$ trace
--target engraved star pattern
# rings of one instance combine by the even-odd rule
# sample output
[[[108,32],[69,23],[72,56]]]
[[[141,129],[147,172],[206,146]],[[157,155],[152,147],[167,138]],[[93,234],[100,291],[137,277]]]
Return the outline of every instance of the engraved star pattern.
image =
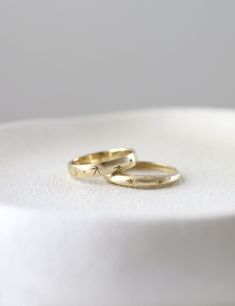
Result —
[[[133,185],[134,183],[134,178],[129,178],[127,181],[128,185]]]
[[[159,181],[156,181],[157,186],[158,185],[163,183],[165,181],[161,179],[157,180]]]
[[[122,168],[123,167],[119,164],[118,164],[114,167],[115,171],[115,172],[120,173]]]
[[[102,169],[98,166],[98,165],[95,166],[91,169],[94,170],[93,176],[94,174],[95,176],[97,172],[100,176],[101,172]]]

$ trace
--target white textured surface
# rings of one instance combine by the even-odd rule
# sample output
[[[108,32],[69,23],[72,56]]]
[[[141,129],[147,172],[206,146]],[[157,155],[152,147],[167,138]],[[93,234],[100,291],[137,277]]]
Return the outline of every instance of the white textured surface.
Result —
[[[230,110],[157,109],[146,111],[77,119],[39,120],[1,125],[0,133],[0,249],[5,251],[0,254],[0,306],[7,306],[82,305],[96,306],[113,305],[131,306],[174,305],[212,305],[235,302],[235,249],[233,236],[235,231],[235,112]],[[110,185],[102,179],[75,181],[67,175],[66,162],[75,155],[120,146],[134,147],[140,159],[168,163],[177,167],[184,176],[184,182],[171,188],[156,190],[133,190]]]
[[[231,200],[235,198],[235,162],[235,111],[185,111],[180,110],[161,110],[129,113],[84,119],[41,120],[24,122],[17,124],[2,125],[0,132],[1,149],[0,154],[0,202],[17,207],[35,207],[47,210],[50,208],[72,210],[82,215],[94,215],[101,214],[108,217],[112,215],[133,217],[137,215],[159,218],[163,215],[170,218],[188,215],[197,216],[197,215],[208,216],[235,212],[235,203]],[[116,187],[108,184],[102,179],[83,181],[74,181],[67,174],[67,161],[75,155],[120,146],[135,147],[139,159],[162,162],[174,165],[183,173],[184,183],[179,186],[158,190],[135,190]]]

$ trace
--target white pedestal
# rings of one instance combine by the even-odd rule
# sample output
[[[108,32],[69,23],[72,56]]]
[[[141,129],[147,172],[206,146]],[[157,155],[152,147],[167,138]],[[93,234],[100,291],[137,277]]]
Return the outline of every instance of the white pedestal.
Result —
[[[84,118],[35,120],[1,125],[0,132],[0,306],[118,306],[231,305],[235,305],[235,110],[185,109],[157,109]],[[76,155],[119,146],[136,148],[139,159],[172,164],[182,172],[184,180],[181,184],[170,188],[155,190],[136,190],[110,185],[103,178],[84,181],[73,180],[67,173],[67,161]]]

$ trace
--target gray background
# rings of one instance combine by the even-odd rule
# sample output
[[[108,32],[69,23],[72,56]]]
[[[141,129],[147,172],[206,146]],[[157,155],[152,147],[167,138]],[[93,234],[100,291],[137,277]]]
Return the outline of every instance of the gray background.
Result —
[[[235,1],[179,1],[83,0],[37,0],[1,0],[0,5],[0,106],[1,104],[0,121],[33,117],[70,115],[155,106],[184,105],[235,107]]]

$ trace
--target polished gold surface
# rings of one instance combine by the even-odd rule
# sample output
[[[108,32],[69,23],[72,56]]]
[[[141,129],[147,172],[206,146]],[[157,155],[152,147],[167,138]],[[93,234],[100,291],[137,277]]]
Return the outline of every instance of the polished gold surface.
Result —
[[[119,173],[135,166],[136,164],[136,158],[134,149],[122,148],[118,148],[116,149],[112,149],[105,151],[98,152],[92,153],[79,157],[77,157],[68,163],[68,170],[72,177],[79,179],[92,178],[90,177],[102,176],[115,173]]]
[[[120,186],[136,188],[156,188],[167,187],[173,184],[179,180],[181,176],[177,169],[173,167],[166,165],[154,163],[152,162],[138,161],[131,171],[126,172],[122,172],[106,175],[105,178],[109,183],[112,183]],[[155,170],[156,174],[134,174],[137,172],[151,171]],[[133,172],[133,175],[130,173]]]

